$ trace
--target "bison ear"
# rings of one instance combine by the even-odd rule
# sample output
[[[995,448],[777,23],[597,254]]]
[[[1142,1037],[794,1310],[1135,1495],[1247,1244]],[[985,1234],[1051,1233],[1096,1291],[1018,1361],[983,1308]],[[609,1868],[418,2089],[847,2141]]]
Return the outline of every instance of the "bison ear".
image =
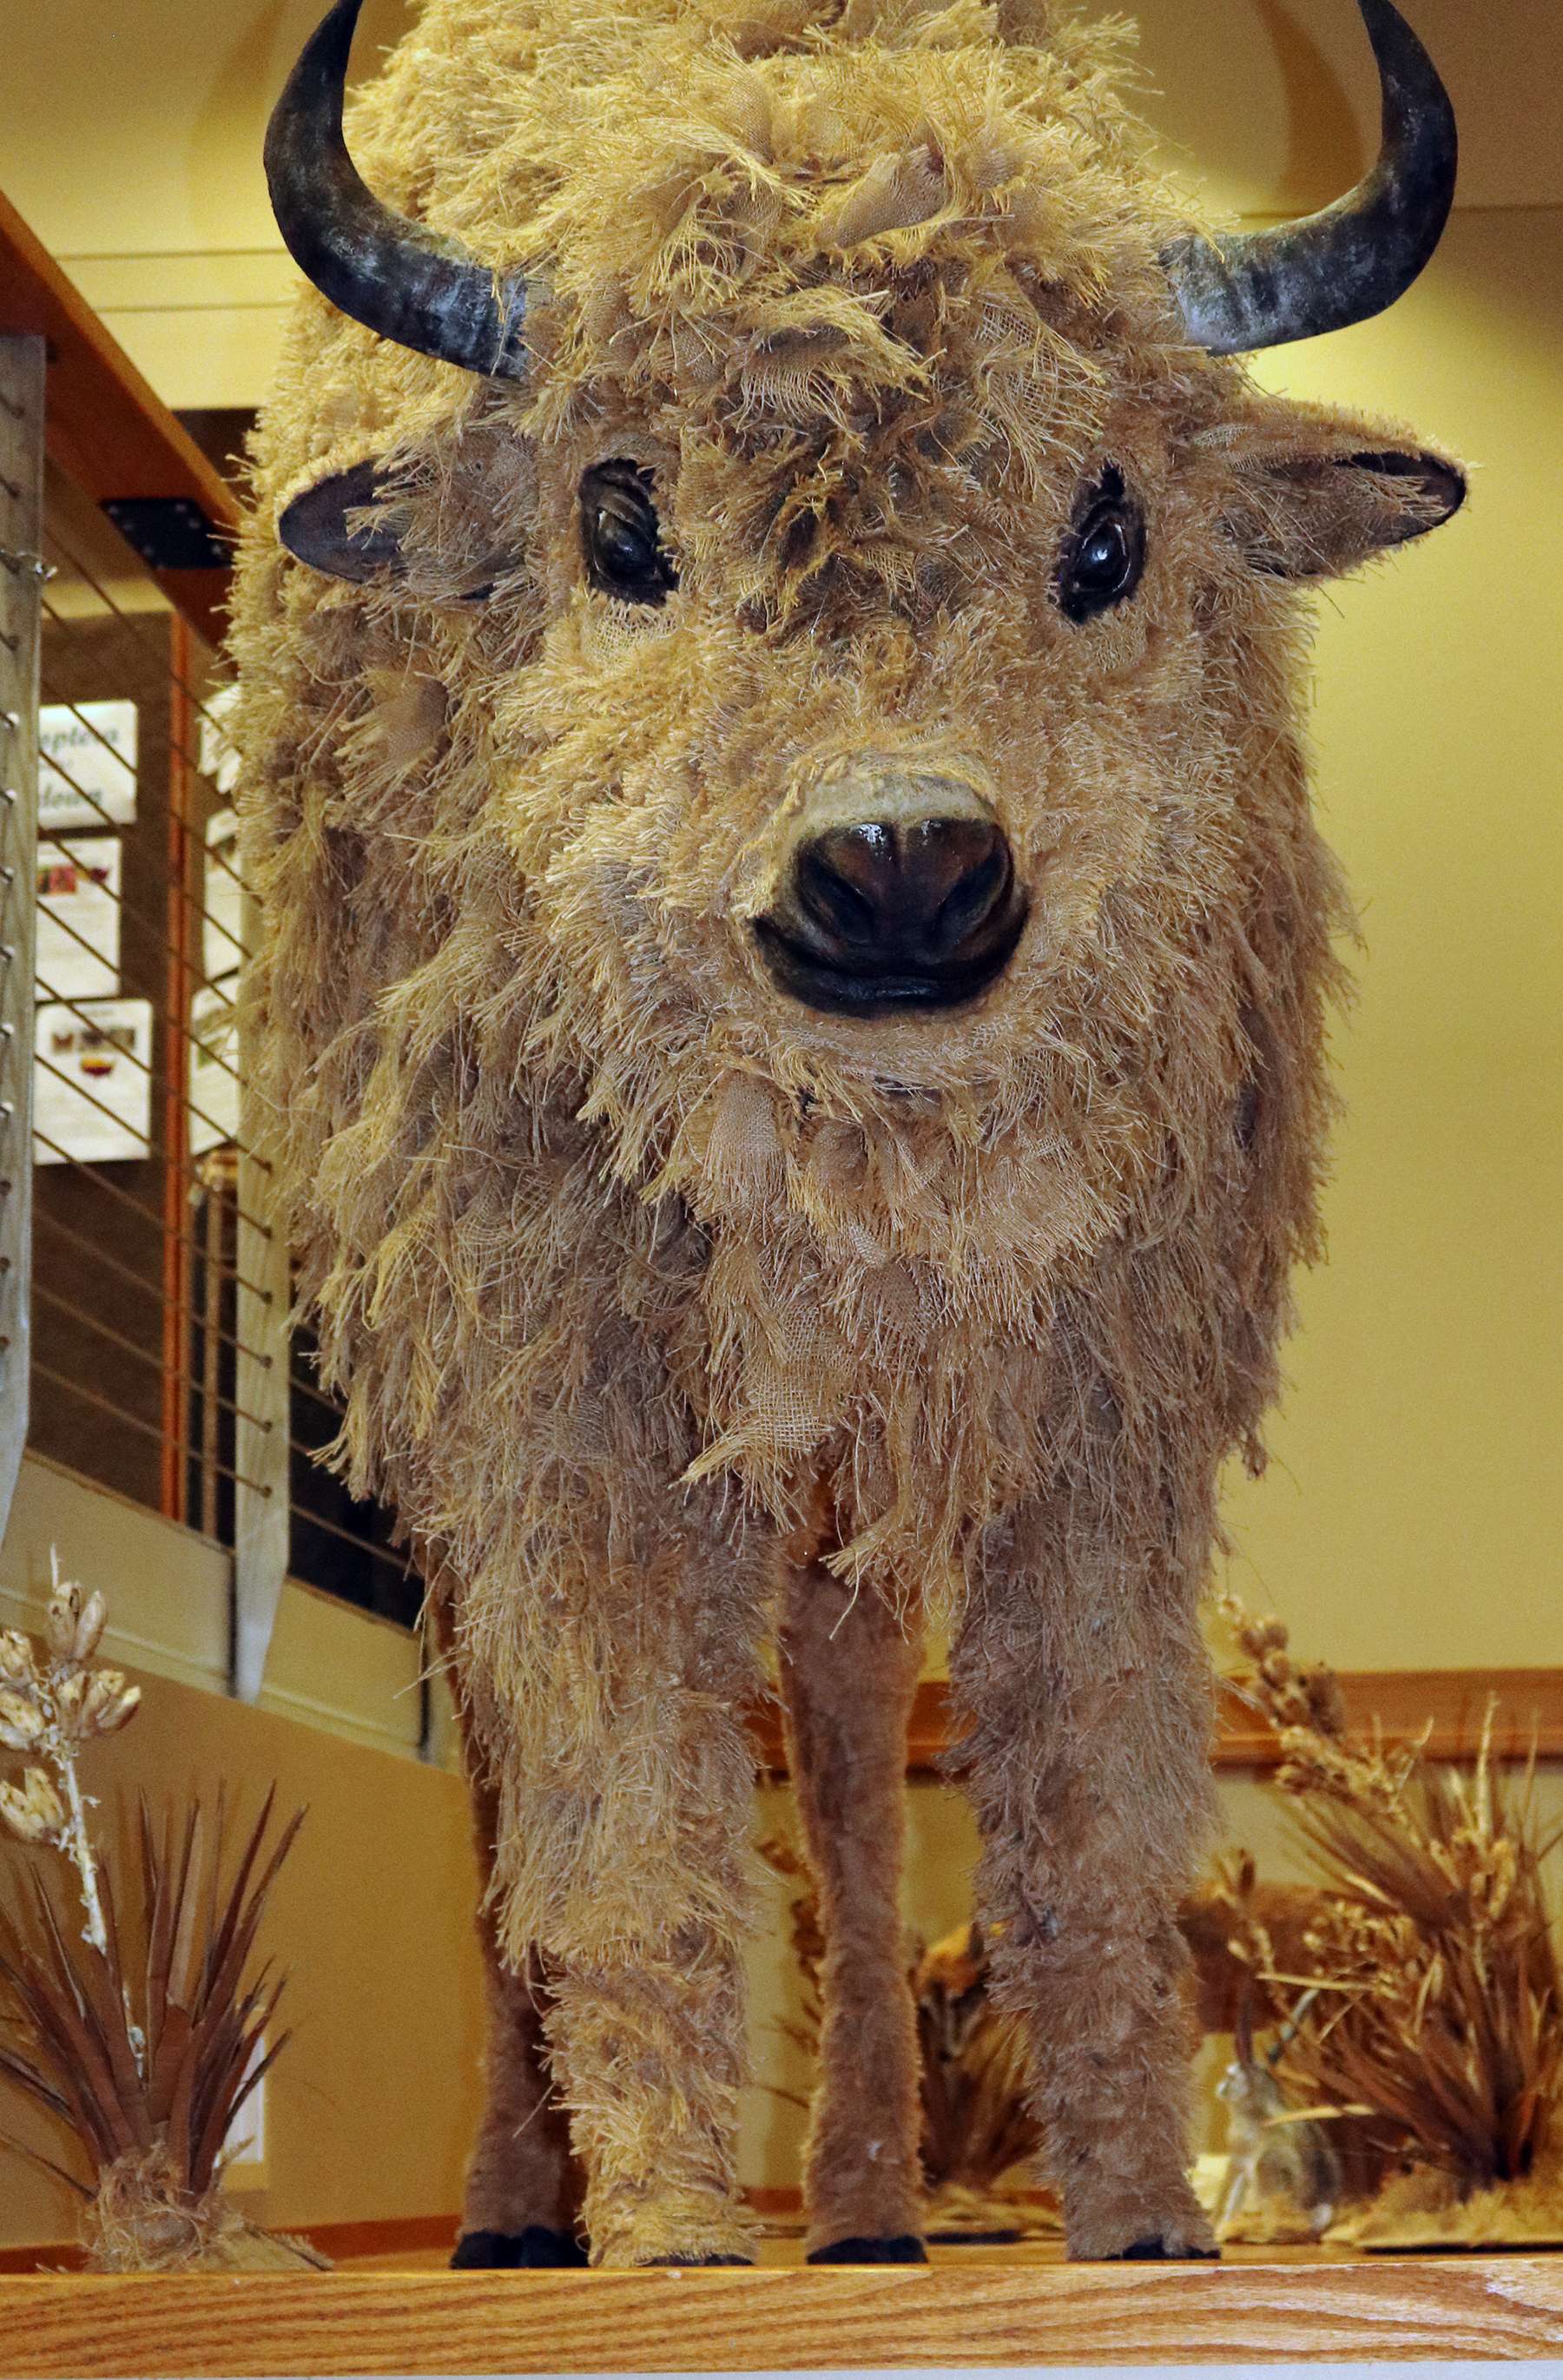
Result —
[[[1465,474],[1454,461],[1428,447],[1398,444],[1381,424],[1279,407],[1264,410],[1254,421],[1203,442],[1222,451],[1233,476],[1223,502],[1224,527],[1254,569],[1266,575],[1299,580],[1323,579],[1347,573],[1374,556],[1436,528],[1458,512],[1466,496]]]
[[[380,499],[374,461],[369,460],[324,479],[295,496],[282,510],[276,528],[281,543],[296,557],[324,575],[357,582],[405,572],[398,505]]]

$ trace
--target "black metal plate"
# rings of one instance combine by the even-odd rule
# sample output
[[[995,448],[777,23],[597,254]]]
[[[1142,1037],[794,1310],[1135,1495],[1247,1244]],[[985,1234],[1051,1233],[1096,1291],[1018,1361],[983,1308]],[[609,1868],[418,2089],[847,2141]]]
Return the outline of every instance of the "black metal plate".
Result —
[[[231,568],[233,560],[232,547],[221,540],[212,522],[200,505],[191,498],[126,498],[105,500],[102,509],[139,555],[155,571],[175,571]]]

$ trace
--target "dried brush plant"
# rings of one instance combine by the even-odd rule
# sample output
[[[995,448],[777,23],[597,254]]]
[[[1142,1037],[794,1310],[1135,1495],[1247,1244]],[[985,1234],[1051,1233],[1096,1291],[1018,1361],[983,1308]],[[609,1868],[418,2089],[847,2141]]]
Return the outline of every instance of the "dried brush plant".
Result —
[[[1012,2015],[996,2008],[988,1992],[988,1955],[980,1926],[975,1924],[960,1928],[922,1953],[912,1973],[921,2070],[923,2164],[941,2227],[965,2229],[991,2218],[1000,2193],[1006,2227],[1036,2228],[1013,2191],[1000,2193],[1004,2177],[1029,2166],[1041,2148],[1041,2131],[1028,2105],[1031,2075],[1024,2030]],[[1056,2215],[1049,2211],[1039,2228],[1057,2228]]]
[[[140,1696],[118,1670],[90,1667],[107,1621],[103,1598],[59,1577],[57,1566],[41,1644],[12,1629],[0,1632],[0,1747],[36,1756],[19,1782],[0,1783],[0,1828],[29,1846],[59,1852],[72,1870],[85,1921],[79,1929],[40,1870],[13,1864],[0,1924],[0,2077],[57,2121],[87,2161],[91,2181],[5,2133],[0,2141],[56,2176],[82,2201],[87,2263],[100,2272],[248,2267],[321,2261],[301,2244],[266,2235],[244,2219],[223,2192],[224,2150],[235,2116],[289,2039],[284,2033],[261,2054],[284,1986],[269,1969],[245,1982],[265,1902],[303,1817],[298,1812],[267,1847],[274,1798],[270,1793],[224,1876],[225,1804],[210,1820],[199,1802],[158,1826],[142,1799],[138,1820],[141,1949],[134,1954],[124,1937],[109,1860],[92,1841],[79,1770],[84,1750],[133,1718]]]
[[[1533,1761],[1511,1785],[1493,1758],[1491,1711],[1469,1774],[1428,1763],[1422,1746],[1353,1738],[1332,1671],[1297,1664],[1278,1620],[1254,1621],[1230,1597],[1227,1614],[1252,1669],[1239,1688],[1270,1721],[1283,1755],[1277,1783],[1290,1796],[1322,1889],[1296,1967],[1282,1966],[1262,1919],[1252,1917],[1239,1947],[1269,1985],[1309,1994],[1279,2069],[1304,2118],[1356,2119],[1395,2168],[1360,2236],[1392,2227],[1407,2239],[1420,2220],[1437,2237],[1558,2236],[1563,2209],[1563,2145],[1558,2120],[1563,2078],[1563,1974],[1544,1870],[1557,1836],[1542,1837],[1535,1814]]]

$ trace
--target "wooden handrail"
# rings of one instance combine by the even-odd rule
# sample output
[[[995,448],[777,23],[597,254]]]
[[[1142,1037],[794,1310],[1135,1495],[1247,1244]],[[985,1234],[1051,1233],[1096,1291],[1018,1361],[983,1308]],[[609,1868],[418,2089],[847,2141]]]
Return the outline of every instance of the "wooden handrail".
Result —
[[[1496,1705],[1493,1747],[1499,1758],[1522,1761],[1534,1747],[1538,1758],[1563,1758],[1563,1669],[1344,1671],[1339,1678],[1353,1732],[1369,1734],[1376,1721],[1388,1742],[1406,1742],[1429,1730],[1425,1751],[1432,1759],[1459,1761],[1475,1756],[1488,1705]],[[1221,1694],[1213,1764],[1219,1771],[1278,1767],[1282,1755],[1273,1733],[1259,1714],[1245,1706],[1228,1686]],[[927,1680],[917,1688],[908,1730],[907,1768],[911,1775],[936,1774],[958,1730],[948,1685],[942,1681]],[[774,1702],[759,1706],[754,1719],[762,1765],[775,1778],[788,1773],[780,1711]]]
[[[47,341],[46,445],[49,457],[97,504],[126,498],[181,499],[199,506],[224,543],[237,537],[240,509],[229,488],[10,203],[0,194],[0,332],[41,334]],[[209,643],[220,640],[230,581],[227,568],[154,571],[151,574],[176,609]]]

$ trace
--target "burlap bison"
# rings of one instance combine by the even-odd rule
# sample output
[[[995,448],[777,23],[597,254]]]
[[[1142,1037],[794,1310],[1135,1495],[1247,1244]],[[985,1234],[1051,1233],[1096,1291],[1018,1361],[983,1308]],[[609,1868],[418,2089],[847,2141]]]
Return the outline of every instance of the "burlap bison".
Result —
[[[462,1701],[490,1884],[491,2107],[469,2177],[466,2262],[570,2261],[578,2213],[599,2262],[720,2262],[750,2248],[733,2175],[752,1758],[745,1721],[773,1636],[830,1939],[825,2073],[807,2156],[812,2252],[831,2260],[920,2256],[913,2034],[896,1920],[903,1732],[925,1610],[949,1614],[1003,1995],[1034,2029],[1036,2105],[1077,2256],[1194,2253],[1209,2241],[1185,2173],[1183,1953],[1170,1916],[1206,1815],[1211,1690],[1196,1622],[1223,1457],[1257,1459],[1292,1262],[1314,1250],[1338,881],[1308,817],[1299,723],[1300,589],[1443,521],[1463,492],[1457,468],[1386,427],[1259,395],[1235,355],[1364,317],[1395,298],[1432,253],[1452,194],[1454,128],[1434,69],[1388,0],[1361,0],[1385,85],[1385,151],[1372,177],[1327,215],[1247,237],[1200,235],[1152,175],[1119,89],[1121,36],[1027,0],[435,0],[357,108],[350,162],[340,100],[357,0],[337,0],[279,104],[267,155],[280,222],[311,279],[262,429],[235,640],[244,676],[248,857],[266,913],[252,1023],[272,1155],[357,1488],[389,1493],[426,1551]],[[545,2094],[542,2036],[586,2185]]]

